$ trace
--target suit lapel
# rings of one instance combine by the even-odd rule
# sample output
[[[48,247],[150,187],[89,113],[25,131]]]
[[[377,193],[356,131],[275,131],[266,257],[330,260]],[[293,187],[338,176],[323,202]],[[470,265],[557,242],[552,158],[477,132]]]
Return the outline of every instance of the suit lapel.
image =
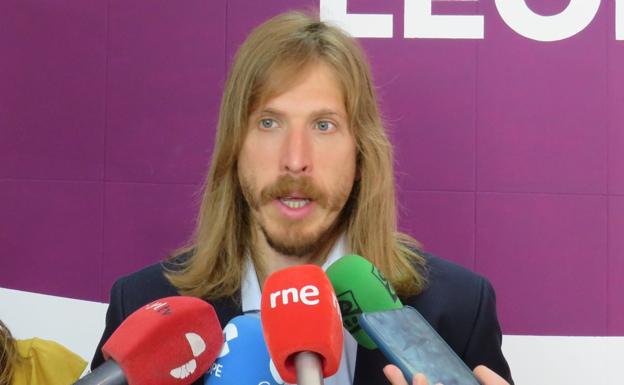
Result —
[[[214,308],[216,312],[220,322],[222,329],[233,318],[239,315],[243,315],[242,311],[240,297],[240,293],[237,292],[234,296],[225,298],[221,298],[210,302]]]

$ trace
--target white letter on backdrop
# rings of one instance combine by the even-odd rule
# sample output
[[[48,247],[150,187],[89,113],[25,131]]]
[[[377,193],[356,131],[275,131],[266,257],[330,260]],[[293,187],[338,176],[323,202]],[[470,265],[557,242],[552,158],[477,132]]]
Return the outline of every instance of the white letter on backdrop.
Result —
[[[385,38],[392,38],[393,34],[393,14],[347,14],[347,0],[320,0],[320,20],[332,22],[346,31],[354,37]]]
[[[484,19],[482,15],[432,15],[432,0],[405,0],[404,5],[404,38],[434,38],[457,39],[483,39],[484,33]]]
[[[534,13],[526,4],[525,0],[495,0],[496,6],[501,17],[509,27],[519,34],[530,39],[547,42],[562,40],[570,37],[578,33],[587,27],[594,18],[600,5],[600,0],[571,0],[566,9],[557,15],[545,16]]]
[[[624,0],[616,0],[616,13],[615,17],[616,35],[616,40],[624,40]]]

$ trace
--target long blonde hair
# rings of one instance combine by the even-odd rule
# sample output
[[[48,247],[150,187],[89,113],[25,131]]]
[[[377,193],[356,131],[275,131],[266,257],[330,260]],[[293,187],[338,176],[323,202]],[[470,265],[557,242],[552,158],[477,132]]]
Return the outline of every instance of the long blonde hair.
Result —
[[[209,299],[233,296],[240,287],[246,252],[250,245],[249,210],[241,192],[236,164],[246,133],[250,113],[267,99],[285,89],[296,80],[303,67],[319,60],[329,64],[336,74],[341,84],[350,125],[356,138],[358,177],[354,184],[352,194],[342,216],[350,250],[367,258],[383,272],[400,295],[412,295],[421,291],[426,283],[422,273],[425,266],[424,258],[416,251],[418,244],[414,239],[397,231],[397,227],[392,148],[383,127],[367,61],[356,41],[338,28],[299,12],[288,12],[272,18],[256,28],[249,36],[237,53],[226,84],[221,104],[216,140],[210,168],[204,187],[203,197],[197,225],[192,243],[177,253],[189,252],[192,256],[183,260],[171,258],[177,265],[166,272],[168,279],[183,294]]]
[[[0,319],[0,385],[10,385],[12,381],[13,371],[18,357],[14,340],[9,330]]]

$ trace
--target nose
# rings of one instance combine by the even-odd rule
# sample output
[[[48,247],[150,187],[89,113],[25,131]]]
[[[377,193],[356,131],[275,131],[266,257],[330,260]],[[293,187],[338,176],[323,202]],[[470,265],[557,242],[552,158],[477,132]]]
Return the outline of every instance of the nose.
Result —
[[[293,174],[305,174],[311,172],[312,168],[312,146],[310,134],[304,127],[292,127],[288,131],[284,140],[282,151],[282,171]]]

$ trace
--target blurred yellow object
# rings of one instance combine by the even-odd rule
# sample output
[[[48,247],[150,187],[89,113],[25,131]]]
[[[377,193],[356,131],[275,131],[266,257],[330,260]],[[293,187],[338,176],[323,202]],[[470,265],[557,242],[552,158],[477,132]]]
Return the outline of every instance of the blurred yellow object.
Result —
[[[15,371],[12,380],[12,385],[65,385],[72,384],[79,379],[87,364],[85,360],[58,343],[52,341],[36,338],[24,340],[16,340],[18,359],[15,365]]]

